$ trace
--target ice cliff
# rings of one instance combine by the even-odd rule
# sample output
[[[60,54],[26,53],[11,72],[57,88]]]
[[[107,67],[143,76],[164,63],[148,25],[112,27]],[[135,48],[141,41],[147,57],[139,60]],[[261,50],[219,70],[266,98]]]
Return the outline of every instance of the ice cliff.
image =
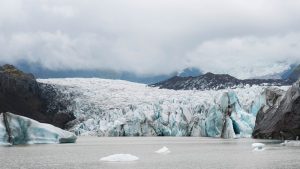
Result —
[[[94,78],[85,79],[77,78],[69,78],[65,79],[38,79],[39,82],[54,86],[58,90],[66,96],[73,97],[73,103],[67,107],[68,111],[73,112],[77,119],[67,124],[73,127],[69,130],[79,135],[116,136],[197,136],[220,137],[224,126],[225,119],[224,114],[229,103],[232,106],[233,112],[231,117],[238,123],[241,131],[240,137],[250,137],[252,133],[255,123],[255,117],[259,110],[266,104],[265,93],[266,86],[246,86],[242,88],[215,90],[207,90],[203,91],[193,90],[178,91],[165,89],[161,89],[149,87],[143,84],[134,83],[118,80],[109,80]],[[286,90],[286,86],[281,88]]]

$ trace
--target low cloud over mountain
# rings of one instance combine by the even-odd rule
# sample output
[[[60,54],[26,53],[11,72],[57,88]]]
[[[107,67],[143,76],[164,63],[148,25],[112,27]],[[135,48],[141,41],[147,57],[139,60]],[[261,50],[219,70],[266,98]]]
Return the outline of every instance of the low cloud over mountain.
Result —
[[[2,0],[0,4],[0,62],[16,64],[25,61],[31,64],[38,64],[45,68],[52,70],[80,70],[111,69],[117,71],[129,71],[140,75],[151,74],[155,75],[172,73],[188,67],[196,67],[206,72],[227,73],[240,78],[256,77],[268,74],[281,72],[287,69],[290,64],[300,63],[300,21],[300,1],[263,0],[243,1],[230,0],[226,1],[199,1],[193,0],[189,1],[179,0],[152,1],[144,0],[88,1],[74,0],[46,1],[30,0],[26,1],[18,0]]]

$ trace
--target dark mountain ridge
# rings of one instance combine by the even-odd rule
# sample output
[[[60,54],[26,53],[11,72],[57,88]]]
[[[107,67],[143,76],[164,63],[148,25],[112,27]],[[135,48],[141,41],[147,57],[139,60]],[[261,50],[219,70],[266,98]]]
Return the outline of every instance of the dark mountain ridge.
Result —
[[[21,62],[16,65],[16,67],[25,72],[31,72],[35,77],[40,78],[92,78],[97,77],[95,78],[113,79],[124,80],[138,83],[149,84],[157,83],[164,80],[168,79],[176,75],[179,76],[185,77],[186,76],[197,76],[202,74],[201,70],[194,68],[193,67],[184,69],[181,71],[176,72],[176,71],[170,73],[164,74],[157,74],[139,75],[133,72],[127,71],[119,71],[104,69],[97,69],[75,70],[68,70],[70,69],[62,70],[51,70],[43,67],[42,65],[29,63],[25,62]]]
[[[292,85],[294,81],[290,79],[249,79],[241,80],[227,74],[214,74],[209,72],[209,73],[195,77],[181,77],[175,76],[167,80],[157,83],[148,86],[155,87],[157,87],[165,89],[184,90],[205,90],[214,89],[219,90],[217,89],[234,88],[240,86],[251,85],[249,86],[256,85],[264,85],[275,86]]]

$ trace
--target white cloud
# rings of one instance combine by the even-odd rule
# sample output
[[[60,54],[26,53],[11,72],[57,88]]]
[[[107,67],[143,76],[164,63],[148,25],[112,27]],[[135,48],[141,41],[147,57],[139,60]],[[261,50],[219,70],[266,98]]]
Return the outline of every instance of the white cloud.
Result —
[[[141,74],[151,74],[168,73],[189,66],[196,66],[206,71],[221,73],[229,73],[242,78],[276,72],[285,69],[289,63],[299,62],[300,55],[298,51],[300,39],[300,1],[261,0],[245,1],[238,0],[218,1],[205,0],[201,1],[191,0],[187,1],[179,0],[152,1],[148,0],[116,0],[112,1],[100,0],[30,0],[26,1],[18,0],[1,0],[0,5],[0,62],[16,63],[22,61],[38,63],[50,69],[107,69],[132,71]]]
[[[70,6],[49,6],[46,5],[42,6],[42,8],[44,11],[49,13],[55,15],[63,17],[73,17],[75,14],[74,9]]]

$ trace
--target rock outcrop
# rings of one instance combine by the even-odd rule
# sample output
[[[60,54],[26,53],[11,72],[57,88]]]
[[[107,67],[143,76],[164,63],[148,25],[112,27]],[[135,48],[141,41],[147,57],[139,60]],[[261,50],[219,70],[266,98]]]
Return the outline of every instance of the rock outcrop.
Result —
[[[70,100],[66,100],[66,102],[59,102],[55,101],[57,97],[61,97],[62,93],[56,90],[54,86],[38,83],[32,74],[28,74],[21,71],[17,69],[11,65],[5,65],[0,68],[0,112],[11,112],[15,114],[24,116],[36,120],[40,122],[49,123],[61,128],[64,128],[66,123],[70,121],[75,119],[75,117],[72,113],[67,110],[66,106]]]
[[[298,67],[295,67],[291,73],[288,78],[289,79],[292,81],[297,81],[300,77],[300,65],[296,66]]]
[[[295,139],[299,138],[300,134],[300,80],[295,83],[292,86],[286,93],[278,90],[271,90],[267,91],[266,96],[266,106],[262,107],[258,113],[256,119],[256,124],[252,135],[255,138],[261,138],[266,139],[264,138],[279,139]]]

